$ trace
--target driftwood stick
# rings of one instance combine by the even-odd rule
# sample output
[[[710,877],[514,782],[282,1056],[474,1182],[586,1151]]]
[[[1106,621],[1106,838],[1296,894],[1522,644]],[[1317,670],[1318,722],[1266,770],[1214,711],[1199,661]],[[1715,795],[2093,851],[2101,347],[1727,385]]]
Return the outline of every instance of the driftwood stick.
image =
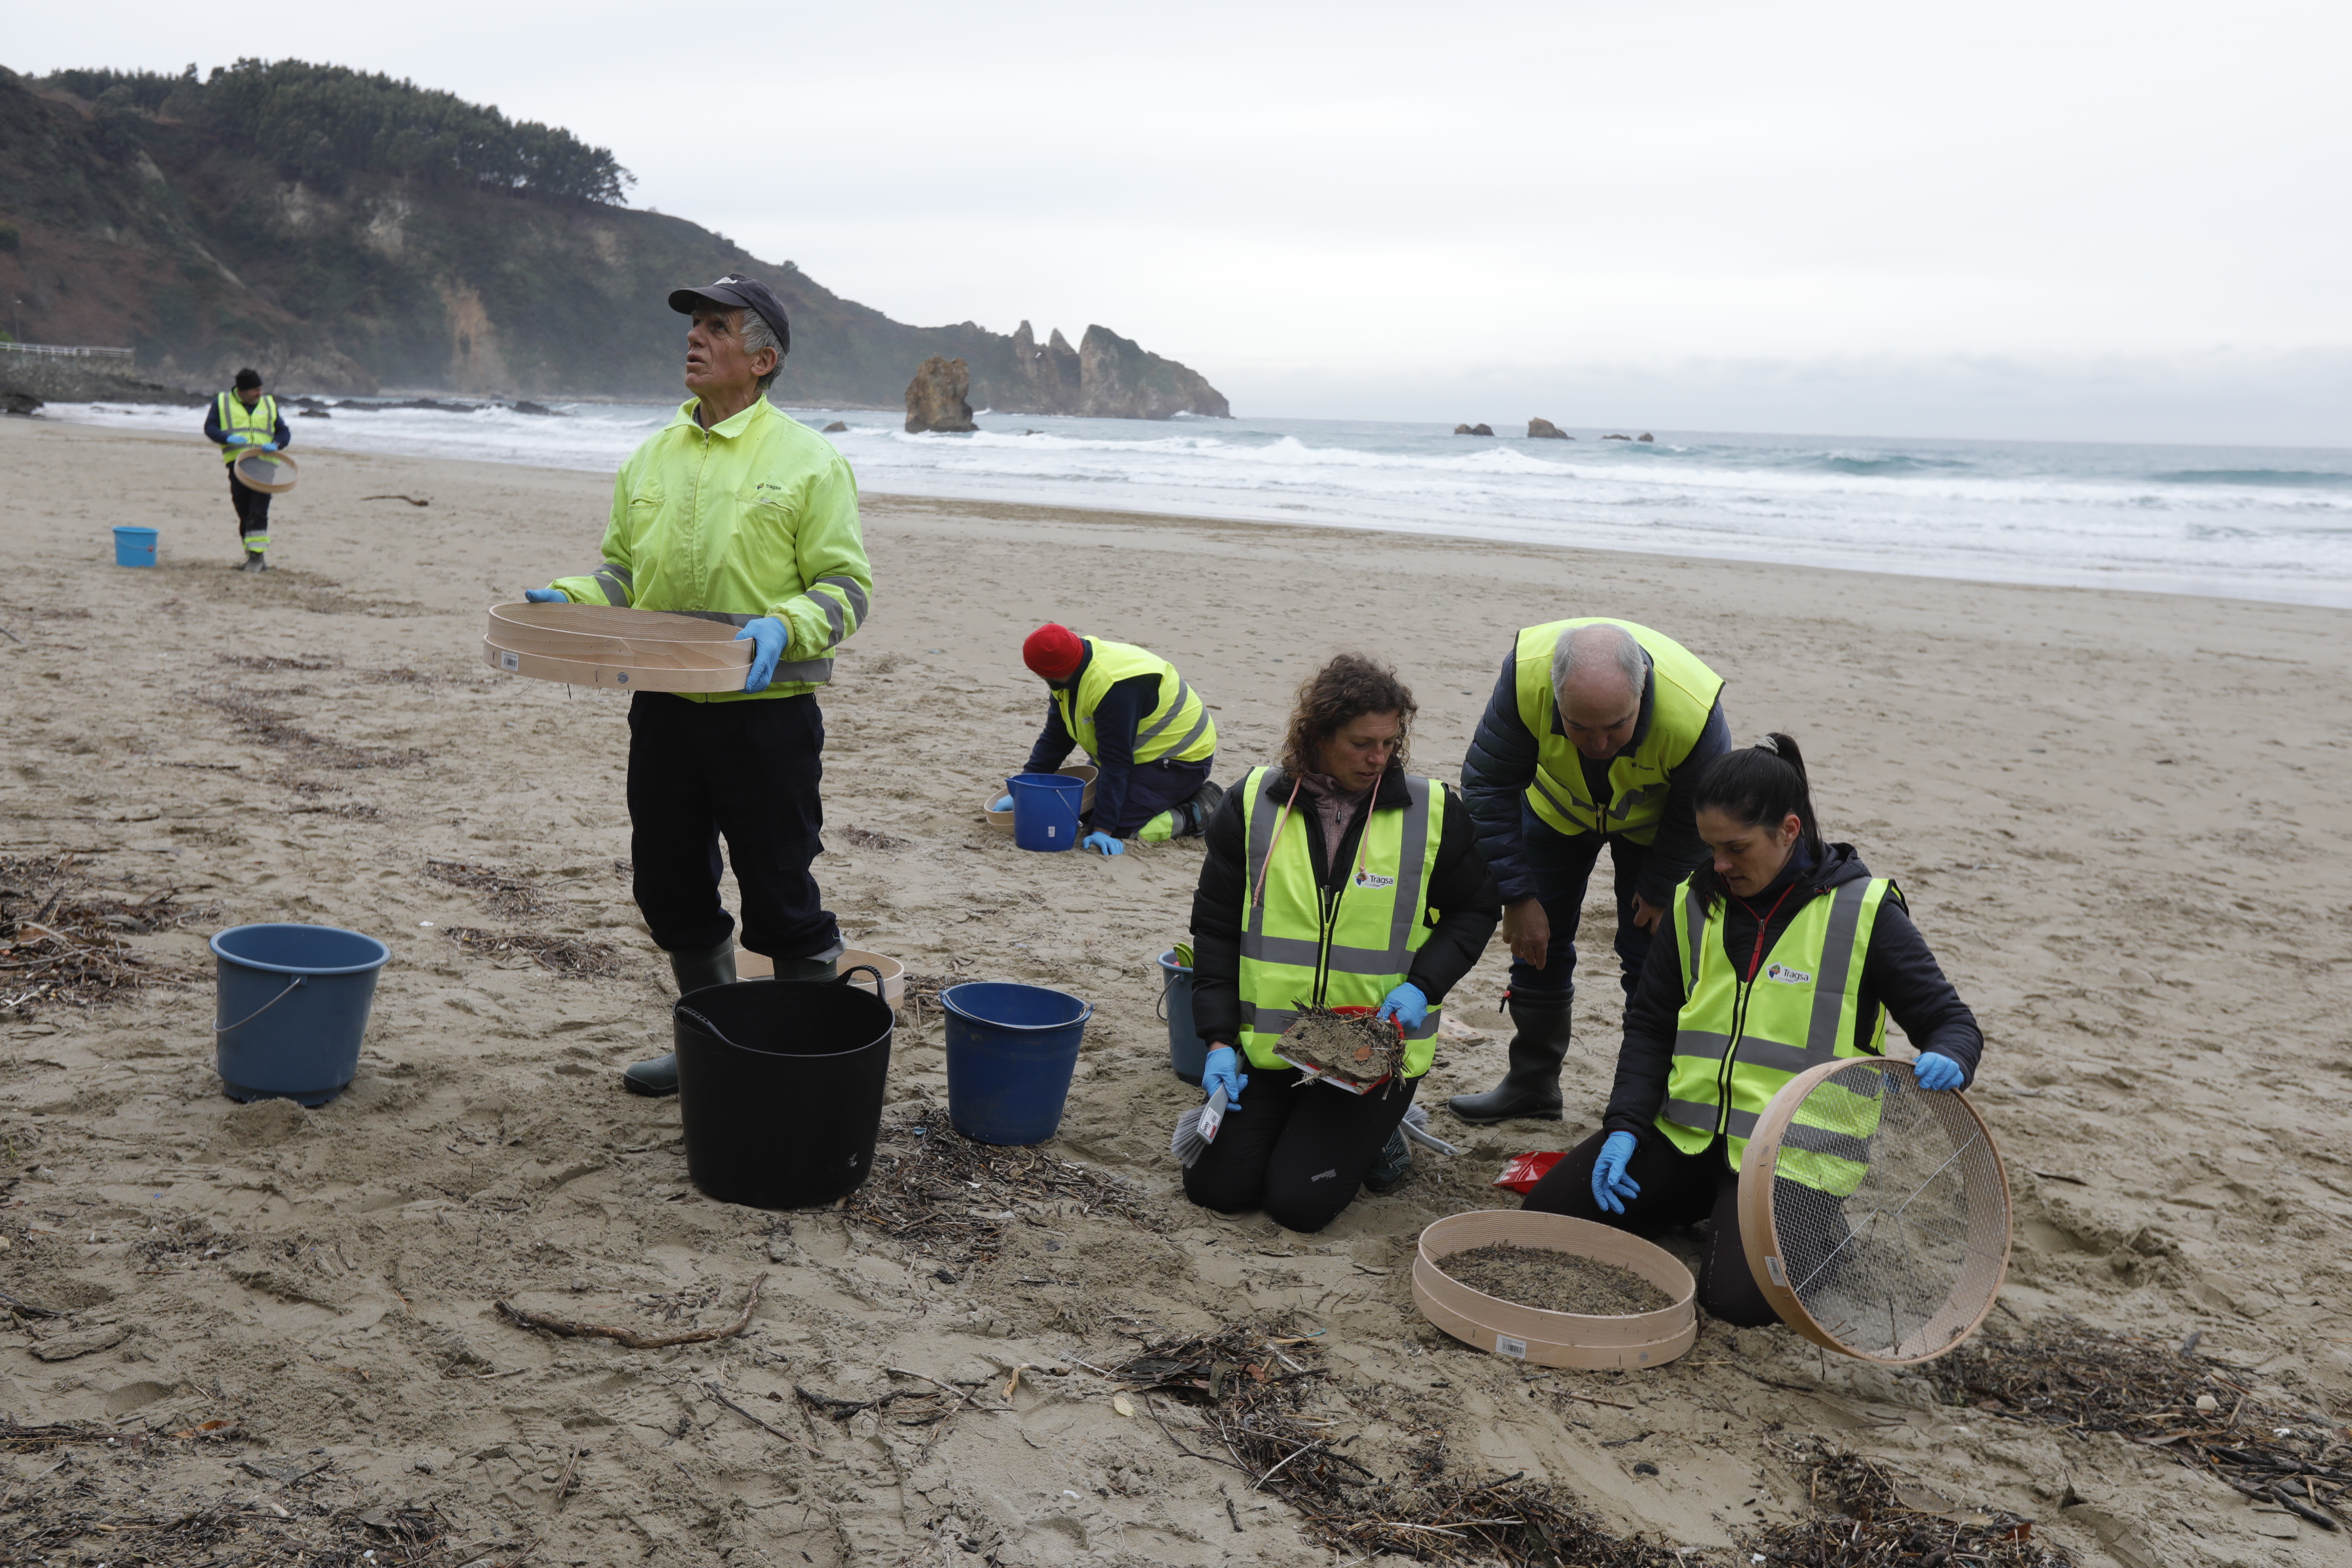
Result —
[[[748,1327],[767,1275],[761,1274],[753,1280],[740,1317],[726,1327],[666,1334],[647,1334],[622,1327],[579,1322],[522,1309],[503,1299],[494,1302],[494,1307],[519,1326],[542,1330],[564,1337],[605,1337],[631,1349],[655,1349],[689,1343],[707,1342],[733,1337]]]
[[[715,1401],[771,1435],[790,1443],[795,1441],[791,1436],[773,1426],[735,1402],[724,1393],[715,1382],[707,1382],[700,1386]]]
[[[63,1317],[67,1314],[62,1310],[47,1309],[32,1305],[12,1295],[5,1289],[0,1289],[0,1306],[5,1306],[8,1310],[23,1316],[45,1319],[55,1319]]]

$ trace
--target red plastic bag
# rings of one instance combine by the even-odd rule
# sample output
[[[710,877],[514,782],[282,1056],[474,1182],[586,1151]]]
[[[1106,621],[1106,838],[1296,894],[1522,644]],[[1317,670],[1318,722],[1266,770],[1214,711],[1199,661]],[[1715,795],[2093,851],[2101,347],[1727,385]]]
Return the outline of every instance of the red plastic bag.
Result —
[[[1492,1184],[1524,1194],[1528,1194],[1564,1155],[1561,1152],[1525,1153],[1512,1158]]]

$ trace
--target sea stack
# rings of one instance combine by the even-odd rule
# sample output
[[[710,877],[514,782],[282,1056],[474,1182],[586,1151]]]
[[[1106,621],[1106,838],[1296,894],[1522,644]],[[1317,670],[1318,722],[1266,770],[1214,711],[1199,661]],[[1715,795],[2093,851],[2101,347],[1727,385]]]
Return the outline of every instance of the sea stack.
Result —
[[[1538,417],[1529,419],[1528,430],[1528,439],[1551,439],[1570,440],[1575,439],[1548,419]]]
[[[969,369],[965,360],[932,355],[922,363],[907,387],[905,429],[909,433],[945,432],[971,432],[976,429],[968,398]]]

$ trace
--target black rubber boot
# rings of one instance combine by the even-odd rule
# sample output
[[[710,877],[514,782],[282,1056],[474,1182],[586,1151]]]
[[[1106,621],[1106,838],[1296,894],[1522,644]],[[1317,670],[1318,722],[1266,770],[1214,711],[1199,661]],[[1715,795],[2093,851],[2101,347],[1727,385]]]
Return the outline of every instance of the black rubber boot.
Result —
[[[1385,1194],[1402,1184],[1412,1166],[1412,1155],[1403,1131],[1400,1128],[1393,1132],[1383,1150],[1363,1179],[1364,1188],[1377,1194]]]
[[[681,995],[709,986],[733,983],[737,978],[731,938],[712,948],[691,952],[674,952],[667,954]],[[677,1092],[678,1078],[675,1052],[631,1065],[624,1073],[624,1087],[635,1094],[659,1098]]]
[[[1203,835],[1210,820],[1221,803],[1224,793],[1223,787],[1212,780],[1203,782],[1199,791],[1181,805],[1189,821],[1176,837],[1194,837]]]
[[[1570,1046],[1573,990],[1555,993],[1507,994],[1505,1004],[1516,1028],[1508,1047],[1509,1068],[1500,1084],[1484,1094],[1452,1097],[1448,1106],[1463,1121],[1479,1126],[1517,1118],[1560,1121],[1563,1109],[1559,1076]]]
[[[838,959],[845,950],[845,942],[836,942],[826,952],[814,957],[797,960],[774,961],[774,979],[786,981],[827,981],[836,977]]]

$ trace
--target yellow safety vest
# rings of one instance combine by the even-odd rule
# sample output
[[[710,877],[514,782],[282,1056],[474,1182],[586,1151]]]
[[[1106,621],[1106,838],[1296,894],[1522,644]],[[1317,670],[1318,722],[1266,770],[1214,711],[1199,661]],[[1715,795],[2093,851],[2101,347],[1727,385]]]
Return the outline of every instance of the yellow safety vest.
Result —
[[[1774,1094],[1801,1071],[1835,1058],[1883,1055],[1886,1015],[1874,1004],[1865,1030],[1859,1017],[1860,993],[1869,940],[1881,906],[1903,897],[1890,879],[1852,880],[1808,901],[1773,944],[1753,981],[1742,979],[1740,965],[1723,948],[1721,900],[1702,908],[1686,879],[1676,891],[1672,913],[1685,990],[1666,1093],[1656,1124],[1684,1153],[1699,1153],[1717,1134],[1727,1137],[1729,1165],[1738,1170],[1748,1141]],[[1783,1137],[1777,1173],[1841,1197],[1854,1191],[1867,1169],[1869,1139],[1878,1126],[1876,1100],[1824,1089],[1808,1096],[1805,1110]]]
[[[1426,942],[1433,921],[1426,900],[1444,830],[1444,790],[1425,777],[1405,776],[1410,803],[1403,808],[1372,809],[1364,826],[1358,862],[1337,890],[1327,893],[1316,880],[1307,838],[1322,830],[1315,812],[1270,804],[1263,795],[1271,769],[1258,767],[1240,784],[1247,848],[1238,983],[1242,1047],[1254,1067],[1282,1070],[1275,1047],[1302,1003],[1328,1007],[1376,1005],[1408,977],[1413,954]],[[1431,1068],[1442,1009],[1432,1005],[1421,1027],[1407,1034],[1403,1075],[1417,1078]]]
[[[274,397],[264,393],[250,409],[232,392],[224,392],[216,397],[216,422],[225,437],[243,431],[253,438],[253,445],[273,440],[278,416]],[[232,464],[252,448],[247,445],[229,445],[223,447],[220,455],[225,464]]]
[[[1090,757],[1099,757],[1094,713],[1117,682],[1146,674],[1160,677],[1159,703],[1139,721],[1133,745],[1133,762],[1139,765],[1168,758],[1182,762],[1204,761],[1213,754],[1218,738],[1207,706],[1167,661],[1139,647],[1087,637],[1092,656],[1075,688],[1055,687],[1051,694],[1066,731]]]
[[[1538,746],[1538,772],[1526,795],[1527,805],[1549,826],[1570,837],[1596,832],[1646,845],[1653,843],[1663,817],[1672,772],[1686,759],[1700,738],[1724,680],[1677,642],[1642,626],[1599,616],[1559,621],[1524,629],[1518,636],[1516,655],[1516,689],[1519,716]],[[1618,626],[1633,636],[1651,658],[1654,676],[1650,727],[1634,751],[1612,761],[1608,774],[1611,800],[1595,803],[1587,788],[1581,754],[1554,723],[1558,701],[1550,679],[1551,659],[1561,636],[1596,623]]]

